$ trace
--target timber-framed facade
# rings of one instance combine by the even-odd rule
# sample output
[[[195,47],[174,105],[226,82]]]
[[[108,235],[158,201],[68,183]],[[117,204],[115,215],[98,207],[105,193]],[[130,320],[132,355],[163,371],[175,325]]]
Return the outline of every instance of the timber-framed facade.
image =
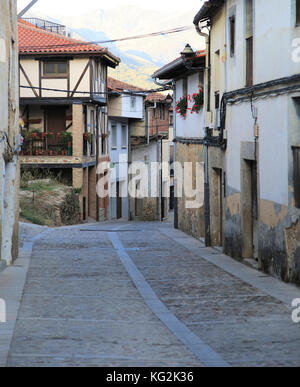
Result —
[[[99,200],[96,193],[97,179],[97,164],[103,160],[109,162],[107,140],[108,136],[107,119],[107,67],[115,68],[121,61],[104,48],[97,45],[83,42],[39,28],[23,20],[19,20],[18,26],[19,34],[19,69],[20,91],[20,114],[25,123],[25,128],[23,134],[24,141],[21,153],[21,168],[30,168],[47,169],[61,172],[66,181],[80,192],[81,214],[83,222],[90,217],[96,220],[102,220],[108,217],[108,200]]]

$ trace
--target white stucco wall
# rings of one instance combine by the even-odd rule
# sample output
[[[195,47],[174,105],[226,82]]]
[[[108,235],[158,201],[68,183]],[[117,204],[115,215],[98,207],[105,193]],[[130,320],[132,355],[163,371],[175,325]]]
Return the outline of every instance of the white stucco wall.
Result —
[[[205,124],[204,120],[205,118],[204,111],[202,108],[199,114],[194,113],[192,115],[189,109],[186,118],[182,118],[179,114],[176,114],[176,137],[193,138],[204,138],[204,132]],[[188,76],[188,89],[187,91],[192,97],[193,93],[198,93],[198,89],[200,81],[198,73]],[[176,96],[177,102],[183,95],[183,80],[181,79],[176,82]],[[187,107],[192,108],[193,105],[190,101]]]
[[[123,95],[121,96],[122,102],[122,117],[132,118],[139,119],[143,119],[144,117],[144,97],[140,96],[132,96],[135,98],[136,102],[134,109],[131,105],[131,96],[129,95]]]
[[[259,147],[259,170],[260,198],[264,200],[269,200],[284,205],[288,205],[289,190],[288,183],[288,161],[289,157],[288,126],[288,96],[282,96],[280,97],[258,101],[255,105],[258,112],[258,122],[260,130]],[[249,103],[228,106],[227,119],[228,127],[230,131],[226,156],[227,181],[229,186],[240,192],[241,182],[241,142],[254,142],[254,121]]]
[[[295,27],[295,0],[254,0],[254,84],[260,83],[284,77],[288,75],[296,74],[300,72],[300,62],[296,63],[292,60],[293,49],[293,40],[300,37],[300,27]],[[245,87],[246,78],[246,49],[245,30],[246,32],[245,19],[246,11],[245,0],[227,0],[226,31],[229,38],[229,25],[228,20],[234,11],[236,18],[236,38],[235,53],[234,57],[230,57],[230,45],[228,40],[227,49],[227,63],[226,63],[228,82],[228,91]]]
[[[289,161],[291,157],[290,129],[289,122],[295,122],[296,118],[290,119],[289,114],[297,114],[289,108],[292,101],[292,94],[286,94],[281,96],[274,96],[254,101],[253,106],[257,111],[257,122],[259,126],[259,176],[260,198],[284,205],[289,205]],[[300,72],[300,66],[296,69],[295,65],[291,60],[291,39],[297,29],[294,25],[294,0],[281,1],[277,0],[264,1],[260,0],[254,0],[254,84],[260,83],[289,76]],[[251,109],[251,103],[247,101],[239,104],[227,106],[226,126],[228,133],[228,145],[226,155],[227,182],[229,186],[238,191],[241,189],[241,142],[255,142],[254,131],[254,120]],[[231,59],[229,50],[226,63],[227,81],[227,92],[245,87],[246,74],[245,53],[245,1],[227,0],[227,31],[229,35],[229,26],[228,19],[234,10],[236,17],[236,39],[235,56]],[[228,51],[231,44],[227,41]]]
[[[113,198],[110,202],[110,218],[115,220],[116,216],[116,200],[113,199],[117,196],[116,190],[117,188],[117,181],[121,183],[122,197],[123,195],[122,204],[122,217],[127,220],[128,216],[128,119],[122,119],[118,120],[109,117],[109,129],[110,133],[109,140],[109,154],[111,162],[110,187],[110,197]],[[116,129],[117,146],[116,149],[112,148],[112,125],[115,125]],[[122,145],[122,126],[126,126],[126,140],[127,146],[123,148]]]

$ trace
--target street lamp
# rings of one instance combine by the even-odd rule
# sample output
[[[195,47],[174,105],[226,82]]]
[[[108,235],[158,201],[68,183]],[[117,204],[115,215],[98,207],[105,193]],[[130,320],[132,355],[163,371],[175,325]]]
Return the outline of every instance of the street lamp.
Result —
[[[194,51],[190,45],[188,44],[187,44],[184,49],[181,53],[181,56],[185,67],[189,70],[192,68],[193,64],[193,58],[194,58],[196,53]]]

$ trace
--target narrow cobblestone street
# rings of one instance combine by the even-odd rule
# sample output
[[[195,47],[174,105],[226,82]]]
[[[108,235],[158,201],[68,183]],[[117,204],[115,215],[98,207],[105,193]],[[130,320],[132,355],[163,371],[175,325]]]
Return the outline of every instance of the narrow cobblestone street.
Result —
[[[167,366],[300,366],[300,324],[293,324],[291,302],[300,292],[298,288],[281,283],[233,260],[212,249],[207,249],[198,241],[176,230],[168,223],[102,223],[50,230],[34,243],[32,256],[7,362],[7,366]]]

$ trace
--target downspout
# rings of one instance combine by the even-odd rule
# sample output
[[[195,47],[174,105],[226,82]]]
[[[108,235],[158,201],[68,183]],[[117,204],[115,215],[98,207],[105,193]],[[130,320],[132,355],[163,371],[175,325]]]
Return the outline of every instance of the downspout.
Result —
[[[176,126],[177,121],[176,112],[176,81],[172,79],[173,99],[173,118],[174,116],[173,123],[173,138],[176,139],[177,135]],[[178,230],[178,199],[176,190],[174,190],[174,228]],[[174,144],[174,165],[175,163],[174,170],[174,181],[176,182],[177,175],[176,166],[176,148],[177,144],[175,140]],[[154,81],[156,85],[165,87],[165,84],[158,82],[155,78]]]
[[[204,144],[205,146],[205,170],[204,193],[205,209],[204,213],[205,223],[205,242],[206,246],[211,246],[211,240],[210,217],[210,196],[209,173],[209,158],[208,154],[209,146],[207,141],[205,140]],[[206,101],[207,112],[211,111],[210,110],[210,105],[211,83],[211,60],[210,56],[211,52],[211,43],[210,34],[203,33],[200,28],[199,23],[194,25],[197,32],[201,37],[205,37],[206,43],[206,58],[207,70],[206,68],[207,75],[206,79],[207,87],[207,96]],[[207,127],[206,129],[206,135],[208,134]]]
[[[176,103],[176,81],[174,80],[172,81],[173,93],[173,135],[174,139],[178,138],[177,137],[177,130]],[[177,193],[174,189],[174,228],[178,230],[178,202]],[[174,161],[175,167],[176,165],[177,157],[176,150],[177,142],[175,141],[174,146]],[[176,171],[176,167],[172,168],[174,171],[174,181],[176,181],[177,175]]]
[[[160,173],[160,195],[161,213],[161,222],[163,222],[164,218],[163,214],[164,212],[163,205],[164,207],[163,194],[163,137],[161,137],[160,152],[160,160],[161,164]]]
[[[99,107],[97,104],[96,109],[96,187],[98,187],[99,177],[98,173],[97,172],[99,161],[99,121],[100,123],[99,116]],[[99,197],[97,192],[96,197],[96,220],[98,223],[100,219],[99,216],[100,216],[99,211]]]

